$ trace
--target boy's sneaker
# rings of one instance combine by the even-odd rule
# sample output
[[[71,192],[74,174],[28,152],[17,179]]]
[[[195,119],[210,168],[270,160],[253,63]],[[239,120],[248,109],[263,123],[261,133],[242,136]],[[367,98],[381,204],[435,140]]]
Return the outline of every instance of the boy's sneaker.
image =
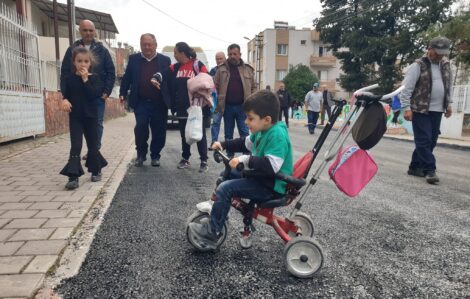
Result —
[[[209,222],[209,218],[205,218],[200,221],[200,223],[197,223],[193,222],[189,224],[189,230],[190,228],[192,234],[203,243],[205,243],[206,247],[206,248],[215,250],[216,248],[217,250],[217,244],[221,236],[221,234],[217,234],[211,227],[210,223]]]
[[[208,167],[207,162],[203,161],[204,162],[201,162],[199,170],[199,173],[203,173],[208,171]]]
[[[188,160],[184,159],[183,159],[178,163],[177,168],[180,169],[186,169],[190,166],[190,162]]]
[[[423,169],[419,168],[414,168],[416,169],[409,168],[407,172],[409,176],[410,175],[420,177],[425,177],[425,175]]]
[[[73,190],[78,188],[79,186],[79,181],[78,177],[70,177],[69,180],[65,186],[66,189],[69,190]]]
[[[440,182],[439,178],[436,174],[435,171],[430,171],[428,172],[427,173],[425,177],[427,182],[427,183],[432,184],[436,184]]]
[[[96,182],[101,181],[102,177],[101,171],[100,173],[94,174],[92,174],[91,179],[92,182]]]

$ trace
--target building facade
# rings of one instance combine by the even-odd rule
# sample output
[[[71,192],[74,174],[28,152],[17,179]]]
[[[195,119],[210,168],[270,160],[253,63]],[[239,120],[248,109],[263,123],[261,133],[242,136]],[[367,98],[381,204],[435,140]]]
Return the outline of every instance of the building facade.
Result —
[[[339,77],[341,72],[339,60],[327,49],[327,45],[321,41],[319,32],[308,28],[300,29],[296,29],[290,26],[285,22],[274,22],[274,29],[265,29],[248,42],[247,47],[248,51],[247,55],[248,59],[247,62],[255,68],[256,74],[256,80],[261,88],[265,88],[268,84],[277,91],[279,85],[287,74],[289,69],[299,64],[309,66],[312,71],[317,77],[322,85],[327,86],[329,90],[335,93],[337,97],[348,97],[348,93],[343,91],[339,85]]]

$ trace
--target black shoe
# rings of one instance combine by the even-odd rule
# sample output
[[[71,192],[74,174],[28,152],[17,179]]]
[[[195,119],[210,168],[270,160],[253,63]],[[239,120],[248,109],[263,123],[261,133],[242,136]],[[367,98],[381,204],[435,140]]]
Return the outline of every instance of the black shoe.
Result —
[[[425,177],[425,175],[423,169],[419,168],[414,169],[410,168],[409,168],[407,173],[409,174],[407,175],[410,175],[418,177]]]
[[[143,165],[144,159],[140,157],[137,157],[134,162],[134,166],[137,167],[142,167]]]
[[[201,162],[200,167],[198,172],[201,173],[207,172],[208,170],[208,166],[206,161],[202,161],[204,162]]]
[[[312,131],[308,132],[312,135],[314,135],[314,131]]]
[[[435,171],[428,171],[425,176],[427,183],[432,184],[436,184],[440,181],[438,176],[437,176]]]
[[[151,162],[151,166],[158,167],[160,166],[160,160],[158,159],[152,159]]]
[[[69,177],[69,180],[65,186],[66,189],[69,190],[73,190],[78,188],[79,186],[79,181],[78,177]]]
[[[102,177],[101,171],[100,173],[94,174],[92,174],[91,179],[92,182],[96,182],[101,181]]]
[[[87,160],[88,155],[86,153],[82,158],[82,160]]]
[[[184,169],[189,168],[190,164],[190,162],[188,160],[184,159],[183,159],[178,163],[177,168],[180,169]]]

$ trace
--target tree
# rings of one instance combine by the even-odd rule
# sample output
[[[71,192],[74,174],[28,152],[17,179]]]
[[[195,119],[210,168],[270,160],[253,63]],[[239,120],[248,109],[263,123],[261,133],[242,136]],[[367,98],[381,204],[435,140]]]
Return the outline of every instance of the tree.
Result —
[[[442,22],[448,20],[450,13],[450,6],[454,0],[393,0],[389,1],[381,0],[321,0],[323,8],[322,17],[316,22],[316,29],[320,31],[320,37],[323,42],[329,43],[334,55],[342,61],[344,74],[340,79],[341,86],[349,92],[371,83],[379,83],[384,91],[392,90],[394,84],[402,79],[402,67],[412,62],[423,53],[425,46],[420,34],[427,31],[429,27],[437,22]]]
[[[468,72],[470,69],[470,10],[468,7],[463,10],[459,10],[456,15],[447,22],[443,24],[437,24],[431,27],[428,31],[423,34],[423,39],[428,41],[437,36],[444,36],[450,39],[452,44],[451,47],[451,52],[449,56],[450,59],[454,59],[456,67],[456,70],[454,84],[459,75],[459,71],[462,69]]]
[[[317,76],[313,73],[309,67],[301,64],[299,64],[290,68],[288,73],[285,77],[283,81],[285,84],[286,88],[293,97],[297,101],[303,102],[307,93],[307,92],[311,90],[314,83],[318,82]]]

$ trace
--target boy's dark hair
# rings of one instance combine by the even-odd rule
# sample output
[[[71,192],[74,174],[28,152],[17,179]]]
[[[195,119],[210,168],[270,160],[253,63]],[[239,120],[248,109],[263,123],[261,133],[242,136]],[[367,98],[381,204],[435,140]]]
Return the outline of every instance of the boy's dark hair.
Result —
[[[240,47],[239,45],[234,43],[234,44],[229,45],[227,49],[227,50],[231,50],[237,48],[240,52]]]
[[[72,69],[71,67],[72,73],[75,73],[77,71],[75,66],[74,63],[75,59],[78,54],[88,54],[90,58],[90,68],[89,72],[91,72],[94,64],[95,64],[95,58],[92,52],[84,47],[77,47],[73,49],[72,54]]]
[[[252,112],[260,116],[261,119],[267,116],[270,116],[274,125],[278,120],[280,108],[280,104],[278,99],[276,95],[272,92],[267,90],[260,90],[249,96],[245,101],[242,106],[245,113]]]

